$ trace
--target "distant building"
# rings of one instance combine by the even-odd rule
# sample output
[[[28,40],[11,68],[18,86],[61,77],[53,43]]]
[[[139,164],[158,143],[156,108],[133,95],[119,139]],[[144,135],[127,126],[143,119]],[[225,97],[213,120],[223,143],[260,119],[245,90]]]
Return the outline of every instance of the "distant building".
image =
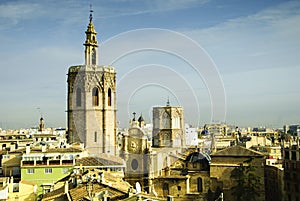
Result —
[[[68,110],[68,138],[70,143],[78,142],[82,142],[91,155],[97,156],[98,154],[103,153],[115,155],[116,151],[116,72],[114,68],[110,66],[98,66],[98,43],[96,39],[97,32],[96,31],[92,20],[92,16],[90,16],[90,20],[86,32],[86,40],[84,44],[85,48],[85,65],[71,66],[68,71],[68,96],[67,100]]]
[[[283,158],[284,176],[284,180],[285,200],[288,201],[295,201],[300,200],[300,181],[299,183],[300,177],[300,155],[299,138],[296,138],[296,141],[292,142],[293,143],[284,144],[283,151]]]
[[[185,136],[186,146],[197,146],[199,142],[198,137],[198,128],[195,128],[189,125],[190,124],[185,124]]]
[[[300,136],[300,126],[299,124],[296,124],[292,125],[284,125],[283,130],[284,128],[284,133],[289,134],[293,136]]]

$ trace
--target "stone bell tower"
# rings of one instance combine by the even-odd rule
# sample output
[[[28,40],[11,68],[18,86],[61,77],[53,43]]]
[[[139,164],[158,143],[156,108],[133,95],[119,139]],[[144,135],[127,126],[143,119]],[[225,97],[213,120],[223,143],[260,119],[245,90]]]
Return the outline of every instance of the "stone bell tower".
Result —
[[[115,143],[116,141],[116,72],[113,66],[98,66],[98,43],[96,37],[97,33],[93,23],[92,10],[91,10],[89,22],[86,32],[86,39],[84,44],[85,48],[85,64],[83,65],[71,66],[68,71],[68,76],[67,80],[68,84],[67,110],[68,124],[68,139],[70,143],[78,142],[82,142],[91,155],[97,155],[103,153],[115,155],[116,149]]]

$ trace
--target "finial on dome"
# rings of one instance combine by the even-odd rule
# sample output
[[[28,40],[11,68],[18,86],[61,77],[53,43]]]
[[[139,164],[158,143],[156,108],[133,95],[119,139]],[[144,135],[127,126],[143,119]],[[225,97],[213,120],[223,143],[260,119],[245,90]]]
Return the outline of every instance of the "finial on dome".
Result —
[[[133,112],[134,118],[133,116],[133,121],[136,121],[136,112]]]
[[[89,17],[91,22],[93,17],[92,15],[93,11],[92,6],[92,4],[90,4],[90,16]]]
[[[170,106],[169,95],[167,101],[166,106]]]

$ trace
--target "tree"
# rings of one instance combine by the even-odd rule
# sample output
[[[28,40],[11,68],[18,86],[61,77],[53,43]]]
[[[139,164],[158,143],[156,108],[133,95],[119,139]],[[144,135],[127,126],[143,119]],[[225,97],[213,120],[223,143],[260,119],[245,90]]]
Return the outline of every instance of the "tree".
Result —
[[[240,163],[238,167],[233,171],[232,176],[237,179],[237,184],[233,189],[232,194],[236,199],[238,201],[255,201],[258,196],[259,198],[260,179],[255,173],[256,168],[252,166],[251,161],[252,163],[252,158],[249,158],[251,159],[245,161],[242,163]]]

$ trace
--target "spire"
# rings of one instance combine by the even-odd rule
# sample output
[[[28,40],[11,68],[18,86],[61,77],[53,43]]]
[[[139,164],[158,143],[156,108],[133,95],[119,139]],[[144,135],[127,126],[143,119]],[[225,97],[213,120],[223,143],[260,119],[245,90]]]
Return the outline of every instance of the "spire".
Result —
[[[135,117],[136,119],[136,112],[133,112],[134,118],[133,116],[133,121],[136,121]]]
[[[41,115],[39,127],[39,131],[42,131],[40,132],[44,131],[44,120],[42,116]]]
[[[142,112],[139,118],[138,117],[138,122],[140,122],[144,121],[142,114]]]
[[[93,11],[92,8],[92,4],[90,4],[90,23],[92,20],[93,16],[92,15]]]
[[[92,5],[90,5],[90,10],[89,23],[86,32],[86,40],[84,44],[85,48],[85,64],[88,65],[98,65],[98,43],[96,37],[97,33],[94,26],[93,21],[93,17],[92,12],[93,14]]]
[[[169,95],[167,101],[166,106],[170,106]]]

